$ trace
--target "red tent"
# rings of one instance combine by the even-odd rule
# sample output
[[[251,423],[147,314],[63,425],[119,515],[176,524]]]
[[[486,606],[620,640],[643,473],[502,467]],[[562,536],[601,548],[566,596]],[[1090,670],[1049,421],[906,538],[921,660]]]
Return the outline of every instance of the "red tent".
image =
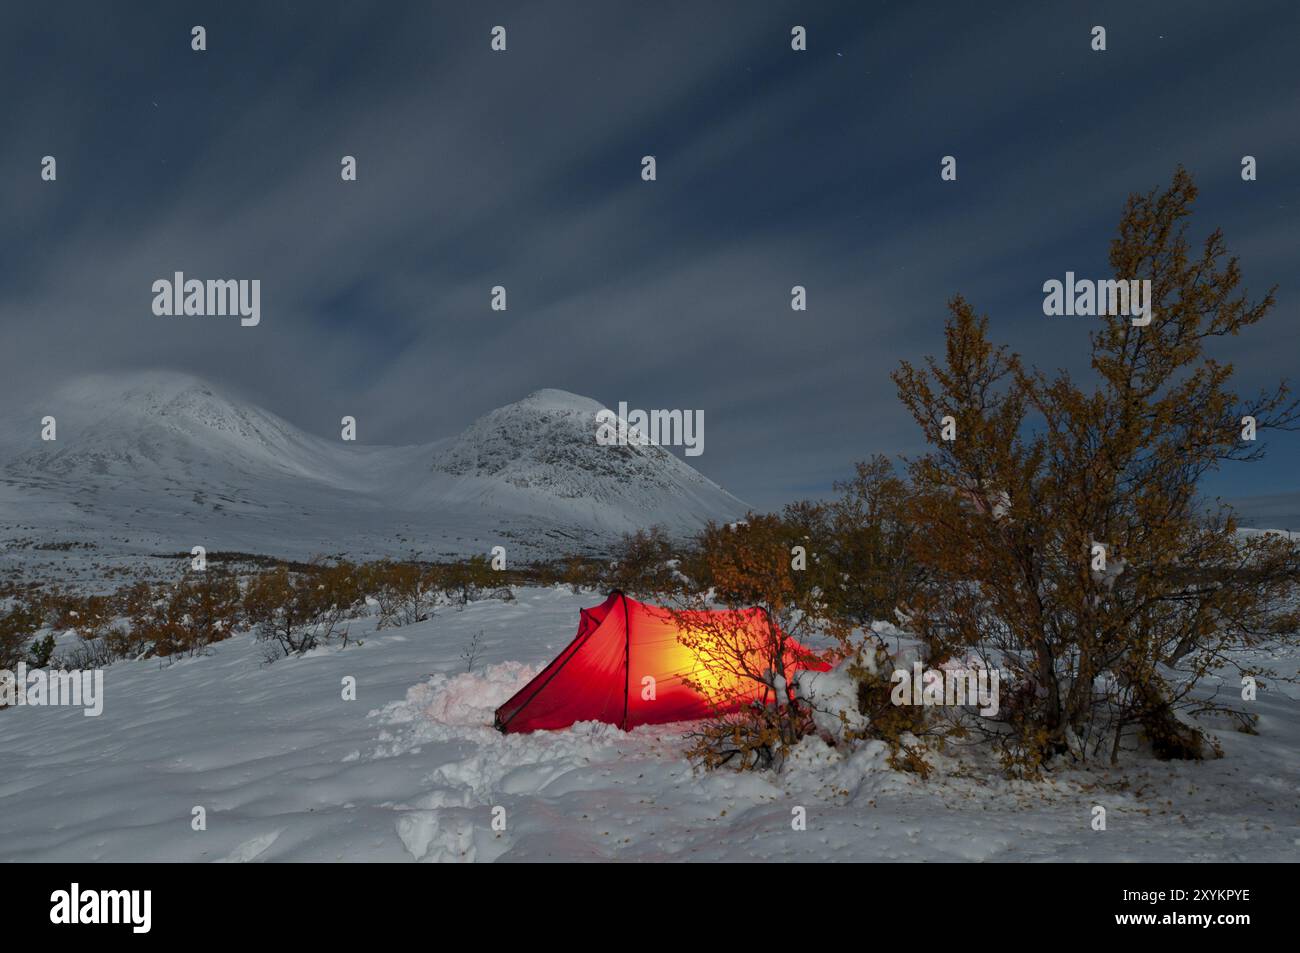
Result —
[[[701,650],[678,639],[684,632],[696,646],[712,632],[754,633],[755,645],[769,645],[766,615],[759,609],[682,613],[675,617],[666,610],[642,604],[616,591],[600,606],[583,610],[576,638],[539,674],[496,711],[495,726],[503,732],[526,732],[541,729],[560,729],[582,720],[599,720],[628,729],[643,724],[655,724],[708,717],[718,710],[733,710],[764,696],[766,690],[758,683],[743,677],[720,675],[702,661]],[[824,670],[827,666],[792,639],[786,641],[786,673],[798,668]]]

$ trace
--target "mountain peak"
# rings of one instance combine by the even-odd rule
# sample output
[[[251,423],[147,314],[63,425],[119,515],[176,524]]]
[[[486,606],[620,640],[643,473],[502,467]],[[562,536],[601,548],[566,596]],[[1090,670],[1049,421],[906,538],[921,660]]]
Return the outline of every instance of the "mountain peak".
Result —
[[[95,372],[76,377],[59,387],[57,393],[73,399],[88,396],[98,400],[108,397],[135,399],[143,397],[153,397],[161,399],[172,399],[184,393],[197,391],[216,397],[216,389],[207,381],[195,375],[184,372],[164,370],[142,370],[118,373]]]
[[[183,483],[201,485],[265,473],[327,479],[336,477],[333,448],[256,405],[235,400],[201,377],[182,372],[147,370],[122,373],[91,373],[66,382],[41,403],[42,413],[51,413],[58,421],[58,440],[38,443],[30,429],[16,442],[15,453],[5,469],[15,472],[57,474],[70,478],[81,472],[134,480],[146,472]]]
[[[452,478],[457,483],[445,490],[451,500],[496,508],[550,513],[562,522],[579,520],[621,531],[659,523],[674,529],[691,529],[710,519],[743,515],[745,505],[661,446],[641,441],[605,445],[598,442],[597,414],[606,408],[600,402],[562,390],[544,389],[483,415],[459,436],[440,444],[431,461],[432,475]]]
[[[498,410],[505,410],[512,406],[536,410],[547,410],[595,415],[599,411],[605,409],[603,405],[593,399],[560,389],[544,388],[533,392],[521,400]]]

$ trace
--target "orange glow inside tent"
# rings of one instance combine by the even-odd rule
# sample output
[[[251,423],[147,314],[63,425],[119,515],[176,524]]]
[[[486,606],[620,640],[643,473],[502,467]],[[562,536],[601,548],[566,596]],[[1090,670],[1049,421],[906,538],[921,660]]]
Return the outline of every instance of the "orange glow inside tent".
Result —
[[[714,644],[720,632],[729,644],[751,643],[756,649],[743,660],[746,668],[761,673],[764,668],[760,647],[774,644],[766,615],[758,609],[678,613],[640,603],[616,591],[601,605],[582,611],[575,639],[533,679],[496,711],[495,726],[505,733],[564,728],[578,721],[597,720],[629,729],[641,725],[707,718],[719,711],[730,711],[756,700],[770,700],[770,689],[717,661],[734,656]],[[786,639],[784,665],[787,676],[798,668],[824,670],[828,667],[793,639]]]

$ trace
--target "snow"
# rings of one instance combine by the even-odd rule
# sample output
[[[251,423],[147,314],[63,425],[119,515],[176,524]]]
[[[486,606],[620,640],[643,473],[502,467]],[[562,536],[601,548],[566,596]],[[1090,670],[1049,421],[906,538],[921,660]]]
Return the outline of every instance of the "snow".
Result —
[[[661,525],[678,536],[692,533],[710,519],[728,520],[745,511],[746,506],[668,451],[658,447],[600,447],[595,440],[596,400],[547,389],[487,414],[455,438],[409,447],[368,446],[317,437],[192,375],[158,371],[75,379],[0,421],[0,572],[17,570],[35,577],[69,579],[88,564],[135,571],[141,559],[190,551],[193,546],[303,560],[322,555],[443,559],[485,554],[503,544],[512,563],[576,553],[604,553],[619,533]],[[72,566],[56,547],[72,543],[95,552]],[[57,418],[57,440],[42,442],[40,422],[47,414]],[[36,565],[32,544],[40,546],[45,565]]]
[[[13,708],[0,713],[0,860],[348,861],[645,860],[1252,860],[1293,860],[1300,845],[1300,722],[1294,686],[1270,683],[1259,694],[1259,735],[1219,730],[1226,757],[1202,763],[1160,763],[1135,752],[1121,769],[1093,774],[1058,770],[1047,782],[1007,782],[985,756],[957,749],[934,758],[935,774],[927,782],[891,769],[881,742],[841,753],[815,737],[803,741],[781,773],[695,772],[681,755],[683,726],[646,726],[626,733],[606,724],[582,723],[563,731],[503,736],[491,727],[492,711],[565,646],[576,631],[579,608],[599,600],[560,589],[517,589],[515,602],[481,601],[414,626],[375,631],[367,620],[352,627],[361,643],[265,664],[258,646],[245,634],[216,645],[209,656],[160,665],[157,661],[120,663],[105,670],[105,713],[92,719],[71,708]],[[482,630],[481,661],[468,673],[460,652]],[[1095,803],[1107,809],[1107,831],[1090,828]],[[356,678],[358,700],[343,701],[344,677]],[[194,807],[206,808],[207,830],[192,830]],[[1295,657],[1274,655],[1271,664],[1296,671]],[[797,807],[807,811],[806,831],[791,826]]]
[[[454,478],[452,483],[432,483],[429,489],[447,499],[487,506],[498,512],[536,511],[541,500],[556,520],[616,533],[646,528],[654,522],[676,532],[695,530],[711,519],[722,523],[745,513],[745,505],[667,450],[645,440],[606,446],[596,443],[598,402],[559,390],[547,389],[482,416],[458,437],[440,446],[433,456],[433,474]]]
[[[814,721],[819,731],[836,740],[842,740],[846,729],[851,732],[866,728],[868,719],[857,711],[857,684],[848,671],[853,659],[845,659],[827,672],[805,670],[795,673],[794,680],[797,696],[808,702],[812,710]],[[874,658],[867,656],[868,663],[874,662]]]

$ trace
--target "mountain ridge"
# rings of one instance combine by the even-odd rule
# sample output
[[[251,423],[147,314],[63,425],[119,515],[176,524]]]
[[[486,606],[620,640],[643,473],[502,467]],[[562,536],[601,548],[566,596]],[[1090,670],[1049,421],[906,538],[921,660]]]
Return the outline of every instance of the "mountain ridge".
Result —
[[[480,551],[487,541],[506,537],[533,554],[603,545],[619,533],[656,525],[683,537],[710,519],[731,520],[744,513],[745,505],[673,454],[656,445],[600,446],[595,438],[600,402],[565,391],[545,388],[484,414],[455,436],[424,444],[390,447],[333,442],[307,433],[283,418],[196,375],[150,370],[126,375],[89,374],[54,388],[38,407],[12,417],[0,431],[0,532],[12,539],[15,527],[102,540],[139,532],[155,546],[186,552],[192,543],[271,555],[295,555],[311,551],[387,554],[397,547],[384,539],[400,537],[404,553],[414,540],[438,551]],[[39,422],[46,413],[57,419],[57,440],[41,441]]]

